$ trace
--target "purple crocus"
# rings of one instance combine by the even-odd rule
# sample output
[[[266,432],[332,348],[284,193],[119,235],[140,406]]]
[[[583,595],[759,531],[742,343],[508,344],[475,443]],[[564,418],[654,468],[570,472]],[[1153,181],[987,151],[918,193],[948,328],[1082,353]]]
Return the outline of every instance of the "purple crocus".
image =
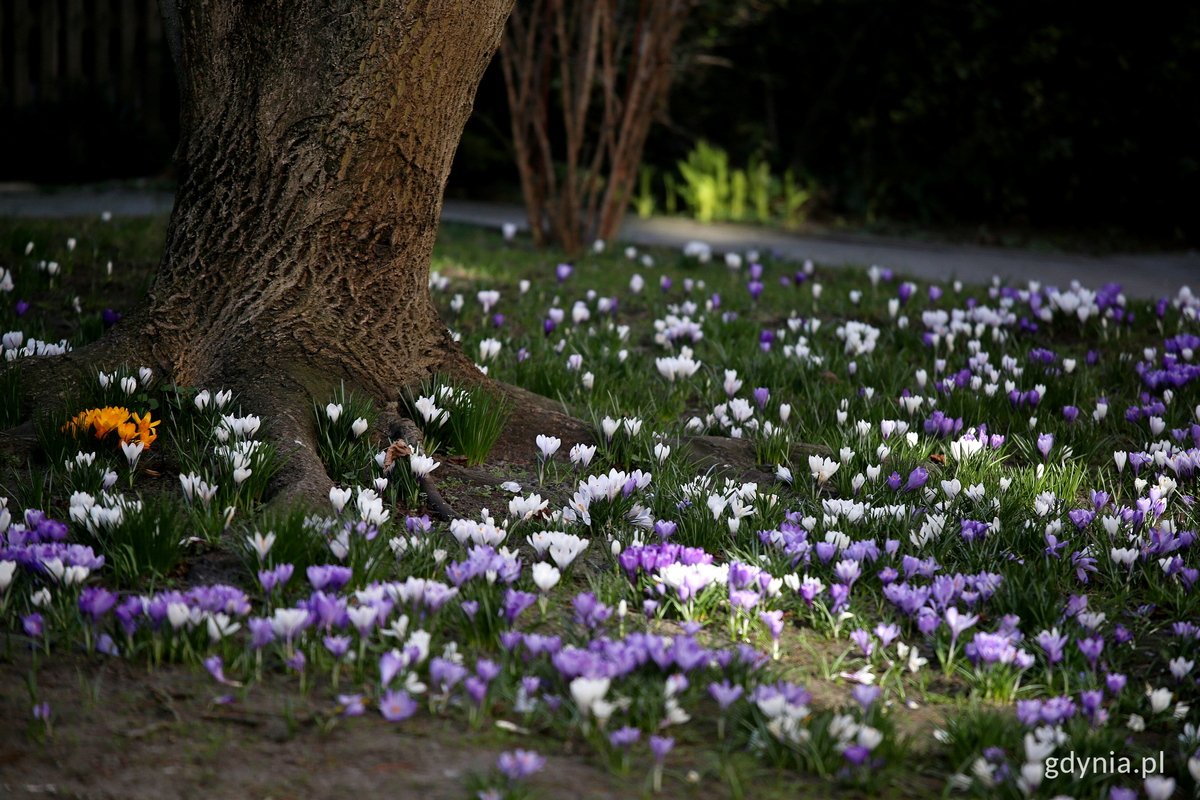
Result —
[[[386,687],[390,684],[398,672],[407,665],[407,659],[397,650],[394,649],[385,653],[380,657],[379,662],[380,682],[381,686]]]
[[[869,658],[873,651],[874,647],[870,633],[864,629],[859,628],[852,632],[849,637],[856,645],[859,649],[864,658]]]
[[[739,698],[743,694],[744,690],[741,685],[731,684],[728,679],[719,683],[713,682],[708,686],[709,693],[718,704],[719,708],[723,711]]]
[[[79,602],[80,611],[95,622],[110,611],[115,605],[118,599],[115,593],[99,587],[85,587],[80,594]]]
[[[783,630],[783,611],[779,610],[773,611],[764,611],[759,613],[759,617],[766,628],[772,640],[778,642]]]
[[[956,607],[949,607],[945,613],[945,621],[951,632],[951,636],[952,642],[958,638],[961,633],[976,624],[980,618],[976,615],[965,615],[959,612]]]
[[[437,657],[430,660],[429,674],[430,682],[443,693],[448,693],[452,688],[466,677],[467,669],[461,665],[447,659]]]
[[[662,764],[676,742],[673,737],[649,736],[649,745],[654,758],[657,764]]]
[[[365,712],[364,700],[362,694],[350,694],[346,695],[338,695],[337,699],[339,707],[341,708],[341,715],[345,717],[353,717],[362,716]]]
[[[770,392],[768,388],[764,387],[758,387],[753,390],[753,399],[760,410],[765,409],[770,397]]]
[[[865,713],[871,707],[880,696],[882,691],[878,686],[858,684],[856,684],[851,691],[852,696]]]
[[[501,753],[497,762],[497,766],[500,771],[508,780],[513,782],[523,780],[542,770],[546,763],[546,759],[535,751],[529,750],[517,749],[512,751]]]
[[[918,466],[911,471],[908,477],[905,487],[905,491],[915,491],[923,487],[926,483],[928,479],[928,471],[923,467]]]
[[[1065,635],[1059,634],[1056,628],[1053,630],[1044,630],[1038,634],[1036,638],[1038,643],[1042,648],[1045,653],[1048,663],[1052,665],[1059,663],[1064,657],[1064,649],[1069,637]]]
[[[895,640],[900,636],[900,629],[897,625],[890,623],[887,624],[881,623],[874,628],[874,635],[879,638],[881,647],[886,648]]]
[[[1043,433],[1038,436],[1036,446],[1038,451],[1043,455],[1043,459],[1047,460],[1054,443],[1054,436],[1050,433]]]
[[[852,766],[859,767],[866,763],[870,756],[870,750],[862,745],[855,744],[847,747],[843,752],[843,756]]]
[[[640,729],[629,726],[625,726],[610,733],[608,738],[610,745],[615,748],[624,749],[630,747],[639,740],[641,733]]]
[[[255,650],[261,650],[275,640],[271,619],[255,617],[247,620],[247,626],[251,636],[251,647]]]
[[[504,597],[504,612],[506,620],[511,624],[526,610],[536,602],[538,598],[536,594],[510,589],[506,590]]]
[[[352,641],[350,637],[342,635],[340,636],[326,635],[323,639],[323,643],[325,647],[335,659],[340,659],[344,657],[348,651]]]
[[[323,591],[327,589],[334,593],[348,583],[353,574],[350,568],[337,565],[315,565],[307,568],[306,573],[309,581],[316,591]]]
[[[35,638],[39,637],[43,634],[44,628],[44,620],[42,615],[36,611],[22,617],[22,625],[23,629],[28,636]]]
[[[1077,646],[1080,651],[1088,661],[1090,666],[1094,669],[1104,647],[1104,639],[1098,635],[1077,640]]]
[[[397,722],[406,720],[413,716],[418,709],[418,704],[407,692],[400,690],[388,690],[381,698],[379,702],[379,709],[383,718],[389,722]]]

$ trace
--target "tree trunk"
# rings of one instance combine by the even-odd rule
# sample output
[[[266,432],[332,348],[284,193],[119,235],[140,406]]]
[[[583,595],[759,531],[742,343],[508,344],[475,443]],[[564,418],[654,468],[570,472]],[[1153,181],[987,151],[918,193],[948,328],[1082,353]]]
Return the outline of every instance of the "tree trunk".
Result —
[[[174,43],[181,96],[181,139],[176,159],[181,180],[161,262],[135,341],[150,344],[150,358],[182,385],[230,385],[241,390],[245,407],[275,418],[275,436],[288,455],[287,495],[320,495],[329,484],[312,445],[311,397],[325,397],[339,380],[385,401],[396,399],[402,386],[438,371],[476,378],[478,373],[449,336],[428,295],[428,273],[446,179],[479,82],[497,46],[513,0],[370,0],[167,0],[178,35]]]
[[[79,371],[125,362],[155,366],[180,385],[236,389],[246,411],[264,415],[285,457],[285,474],[276,482],[284,497],[323,497],[331,483],[315,453],[312,399],[327,397],[340,381],[387,404],[397,399],[403,386],[438,372],[470,380],[484,380],[471,361],[452,340],[428,294],[429,262],[439,222],[443,190],[481,76],[498,46],[513,0],[160,0],[181,89],[181,141],[176,155],[180,183],[167,234],[166,247],[146,306],[96,346],[75,354],[65,362]],[[531,394],[509,389],[527,407],[540,409],[543,424],[566,416],[547,411]],[[32,393],[49,391],[53,375],[29,381]],[[522,415],[521,436],[539,413]]]
[[[476,0],[472,2],[367,0],[177,0],[182,135],[177,156],[180,184],[159,272],[150,295],[145,334],[179,383],[206,382],[238,365],[288,372],[308,383],[340,378],[381,396],[394,395],[398,386],[446,365],[461,366],[466,361],[454,347],[427,294],[428,268],[450,165],[483,72],[496,49],[513,0]]]

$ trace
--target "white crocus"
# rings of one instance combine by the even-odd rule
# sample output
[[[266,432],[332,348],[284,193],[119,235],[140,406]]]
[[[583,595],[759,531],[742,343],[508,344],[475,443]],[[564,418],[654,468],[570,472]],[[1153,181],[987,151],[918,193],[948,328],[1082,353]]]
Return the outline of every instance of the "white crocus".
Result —
[[[532,567],[532,577],[535,584],[541,592],[547,593],[559,582],[561,575],[559,569],[546,562],[536,562]]]
[[[353,491],[349,488],[339,488],[335,486],[330,488],[329,497],[331,503],[336,513],[340,514],[352,497]]]

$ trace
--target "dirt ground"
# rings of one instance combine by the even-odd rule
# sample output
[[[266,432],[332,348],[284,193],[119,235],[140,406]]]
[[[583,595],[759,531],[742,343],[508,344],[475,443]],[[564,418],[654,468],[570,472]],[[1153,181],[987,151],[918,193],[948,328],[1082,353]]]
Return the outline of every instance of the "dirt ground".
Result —
[[[40,724],[32,722],[27,681],[31,665],[29,654],[21,654],[0,667],[0,798],[56,797],[125,800],[180,798],[272,798],[418,797],[433,800],[469,797],[465,781],[471,773],[487,774],[500,752],[523,743],[487,730],[465,734],[453,721],[423,717],[388,725],[372,710],[359,719],[329,718],[333,702],[326,687],[305,698],[295,688],[270,679],[252,689],[245,701],[217,704],[220,688],[205,674],[178,667],[150,670],[115,659],[56,658],[37,669],[39,697],[52,705],[53,735],[43,741]],[[540,797],[620,798],[640,795],[642,773],[621,781],[587,755],[558,755],[535,740],[529,744],[548,756],[548,766],[529,783]],[[673,796],[691,795],[686,786]]]

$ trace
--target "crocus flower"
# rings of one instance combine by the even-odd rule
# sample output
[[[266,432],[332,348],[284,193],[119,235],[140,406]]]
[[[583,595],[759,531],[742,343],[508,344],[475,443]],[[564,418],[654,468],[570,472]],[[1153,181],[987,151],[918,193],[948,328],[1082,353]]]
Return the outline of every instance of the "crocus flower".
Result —
[[[608,738],[611,745],[615,748],[624,749],[629,747],[638,741],[641,734],[641,730],[637,728],[629,726],[625,726],[610,733]]]
[[[546,759],[535,751],[529,750],[517,749],[513,751],[501,753],[497,762],[497,767],[509,781],[518,781],[523,780],[540,771],[546,765]]]
[[[743,694],[744,690],[741,685],[731,684],[727,679],[719,683],[713,682],[708,686],[709,693],[718,704],[719,708],[723,711],[739,698]]]
[[[390,722],[404,721],[413,716],[418,709],[418,703],[403,690],[388,690],[381,698],[379,702],[379,709],[384,719]]]
[[[649,745],[656,763],[661,765],[676,742],[673,737],[650,736],[649,739]]]
[[[361,694],[337,695],[338,706],[341,708],[341,716],[350,717],[362,716],[365,712],[364,700]]]
[[[905,491],[914,491],[923,488],[928,479],[928,471],[923,467],[918,466],[911,471],[908,477],[905,487]]]

